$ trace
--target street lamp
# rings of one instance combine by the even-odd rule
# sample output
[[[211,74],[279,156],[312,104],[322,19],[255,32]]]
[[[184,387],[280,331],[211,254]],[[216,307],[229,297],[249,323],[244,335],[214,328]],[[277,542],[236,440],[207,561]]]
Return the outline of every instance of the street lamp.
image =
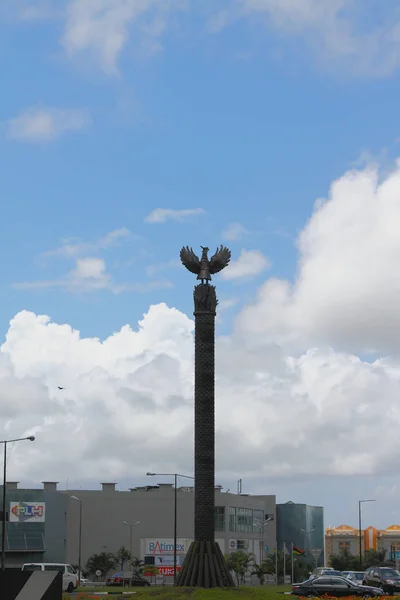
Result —
[[[361,505],[364,503],[370,502],[374,502],[377,500],[371,499],[367,499],[365,500],[360,500],[358,501],[359,507],[359,559],[361,569],[362,567],[362,537],[361,539],[362,531],[362,524]]]
[[[270,522],[274,520],[274,516],[272,515],[267,515],[265,519],[262,521],[256,518],[253,519],[253,526],[259,527],[260,531],[260,541],[261,545],[260,556],[260,563],[261,565],[263,561],[264,547],[264,529],[266,525]]]
[[[130,560],[132,563],[132,558],[133,558],[132,554],[133,542],[132,536],[133,528],[134,526],[140,523],[140,521],[137,521],[133,523],[128,523],[128,522],[124,520],[123,523],[124,524],[128,526],[130,530],[130,543],[129,547],[130,555]]]
[[[7,444],[20,441],[24,441],[28,440],[33,442],[35,440],[35,436],[31,435],[31,436],[21,438],[17,438],[8,440],[1,440],[0,444],[4,444],[4,459],[3,482],[3,502],[2,525],[2,535],[1,558],[1,570],[4,571],[5,569],[6,556],[5,551],[6,525],[6,487],[7,465]]]
[[[81,574],[81,570],[82,564],[81,566],[82,556],[81,552],[82,550],[82,519],[83,505],[83,501],[76,496],[72,495],[71,498],[79,502],[80,504],[79,525],[79,540],[78,561],[78,578],[79,584],[80,586]]]
[[[174,477],[174,585],[176,584],[177,574],[177,523],[178,519],[177,510],[177,481],[178,477],[180,477],[194,480],[194,477],[180,474],[176,473],[159,473],[147,472],[146,475],[149,476],[163,476]]]
[[[306,556],[308,556],[309,552],[309,535],[316,530],[315,526],[311,526],[313,527],[308,531],[302,528],[299,530],[305,534],[305,548]]]

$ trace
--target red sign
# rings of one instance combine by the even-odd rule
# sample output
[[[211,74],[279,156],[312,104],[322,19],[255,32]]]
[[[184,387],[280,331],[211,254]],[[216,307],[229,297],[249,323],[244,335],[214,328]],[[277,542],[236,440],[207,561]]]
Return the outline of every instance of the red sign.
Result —
[[[174,574],[174,568],[172,567],[157,567],[157,569],[160,575],[161,574],[167,576],[173,576]],[[181,569],[180,565],[176,567],[177,572],[178,574]],[[151,576],[151,573],[149,572],[144,572],[144,575],[147,576]]]

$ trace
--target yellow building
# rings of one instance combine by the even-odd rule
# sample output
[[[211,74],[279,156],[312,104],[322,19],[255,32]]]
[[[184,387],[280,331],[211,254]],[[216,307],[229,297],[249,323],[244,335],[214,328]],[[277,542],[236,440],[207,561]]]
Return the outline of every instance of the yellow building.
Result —
[[[400,525],[392,525],[384,530],[379,530],[371,526],[361,531],[362,552],[371,549],[380,551],[385,549],[387,559],[400,560]],[[340,553],[340,551],[346,550],[353,555],[359,555],[359,532],[358,528],[354,528],[347,525],[341,525],[338,527],[327,527],[325,534],[325,550],[328,563],[331,555]]]

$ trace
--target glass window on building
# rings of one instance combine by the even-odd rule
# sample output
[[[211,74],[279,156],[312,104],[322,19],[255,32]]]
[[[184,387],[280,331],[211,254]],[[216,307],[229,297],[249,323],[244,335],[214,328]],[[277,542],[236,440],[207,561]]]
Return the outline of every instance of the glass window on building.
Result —
[[[244,508],[237,507],[237,527],[236,531],[241,532],[253,532],[253,510]]]
[[[231,507],[230,505],[229,510],[229,531],[234,532],[236,532],[236,507]]]
[[[255,509],[254,511],[253,509],[253,532],[260,532],[260,531],[265,519],[264,511]]]
[[[215,506],[214,511],[215,527],[215,531],[225,531],[225,507],[223,506]]]

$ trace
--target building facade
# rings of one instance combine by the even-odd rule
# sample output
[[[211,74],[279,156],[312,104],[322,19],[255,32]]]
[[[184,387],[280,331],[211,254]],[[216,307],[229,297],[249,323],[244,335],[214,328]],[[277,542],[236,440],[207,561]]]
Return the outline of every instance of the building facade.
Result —
[[[277,532],[278,548],[282,551],[284,543],[289,550],[292,543],[297,548],[305,551],[305,556],[309,561],[317,566],[323,566],[325,561],[324,526],[324,512],[323,507],[306,505],[289,502],[276,505],[277,521]]]
[[[64,562],[76,565],[78,561],[80,508],[82,503],[82,566],[91,555],[106,552],[115,553],[122,546],[132,550],[133,555],[149,564],[157,566],[164,575],[172,575],[175,489],[170,483],[136,488],[126,491],[117,491],[115,483],[102,483],[102,490],[58,490],[55,482],[47,482],[42,489],[19,490],[17,484],[7,484],[7,510],[8,514],[6,546],[8,566],[18,566],[26,562]],[[262,553],[271,552],[276,548],[276,504],[274,495],[255,496],[223,492],[218,486],[215,491],[215,536],[224,554],[241,549],[254,553],[258,562]],[[180,487],[177,491],[177,504],[178,510],[177,531],[178,567],[182,562],[193,537],[194,489],[190,487]],[[264,528],[260,526],[269,515],[274,519]]]
[[[379,551],[385,550],[387,559],[400,560],[400,525],[392,525],[386,529],[380,530],[371,526],[361,530],[361,546],[362,552],[372,549]],[[354,556],[359,555],[360,551],[359,541],[360,537],[359,529],[346,525],[341,525],[337,527],[327,527],[325,535],[325,539],[326,555],[328,558],[332,555],[338,554],[342,551],[346,550]]]

